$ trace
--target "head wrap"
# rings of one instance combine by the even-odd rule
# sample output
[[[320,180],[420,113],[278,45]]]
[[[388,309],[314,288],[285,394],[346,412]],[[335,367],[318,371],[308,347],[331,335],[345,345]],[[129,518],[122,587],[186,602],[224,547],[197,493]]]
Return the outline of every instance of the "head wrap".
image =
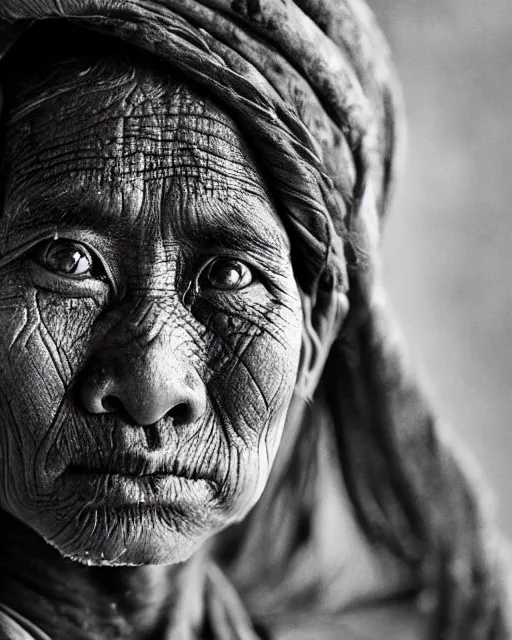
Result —
[[[0,58],[32,22],[52,17],[69,19],[83,26],[116,36],[158,56],[216,97],[232,114],[246,138],[263,162],[267,180],[291,241],[295,273],[302,288],[314,298],[341,289],[348,291],[351,309],[342,333],[332,349],[321,384],[322,395],[334,419],[341,469],[362,530],[373,544],[385,546],[417,573],[428,593],[435,623],[432,638],[508,638],[502,611],[502,588],[496,576],[495,559],[475,494],[449,446],[439,438],[435,421],[407,370],[387,315],[378,280],[377,246],[395,172],[400,124],[400,99],[386,44],[363,0],[2,0],[0,7]]]

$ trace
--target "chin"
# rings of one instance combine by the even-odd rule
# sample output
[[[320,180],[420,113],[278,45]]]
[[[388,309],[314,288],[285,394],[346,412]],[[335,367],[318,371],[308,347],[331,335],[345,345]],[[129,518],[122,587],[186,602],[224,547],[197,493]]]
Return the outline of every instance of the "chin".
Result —
[[[227,485],[220,486],[205,480],[189,480],[173,477],[139,478],[123,477],[118,474],[105,474],[101,476],[74,474],[60,474],[59,483],[49,487],[44,504],[36,504],[25,501],[23,510],[16,510],[16,516],[35,531],[64,557],[89,566],[113,567],[151,565],[170,565],[186,561],[208,540],[220,531],[243,517],[257,497],[254,477],[247,485],[237,486],[238,494],[232,495]]]
[[[78,517],[73,518],[56,534],[40,531],[44,538],[65,557],[77,562],[91,566],[119,566],[166,565],[179,563],[187,560],[200,548],[202,544],[216,532],[216,528],[204,518],[199,523],[192,513],[190,517],[171,508],[149,506],[138,506],[127,508],[113,509],[99,508],[83,509]]]
[[[157,564],[174,564],[186,560],[223,525],[225,514],[219,504],[217,486],[204,480],[192,481],[172,476],[134,477],[117,474],[88,474],[64,473],[48,493],[45,508],[27,511],[22,519],[65,557],[88,565],[99,566],[119,566]]]

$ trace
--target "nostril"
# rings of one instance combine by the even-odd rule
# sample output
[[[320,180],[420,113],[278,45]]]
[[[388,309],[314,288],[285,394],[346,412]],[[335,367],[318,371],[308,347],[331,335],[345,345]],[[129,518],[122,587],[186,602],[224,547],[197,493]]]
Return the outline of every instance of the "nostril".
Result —
[[[103,409],[107,413],[111,413],[120,412],[124,410],[122,402],[115,396],[111,395],[108,395],[103,398],[101,402]]]
[[[191,411],[189,405],[184,402],[176,405],[167,413],[167,417],[173,420],[174,424],[177,426],[181,425],[190,421],[191,415]]]

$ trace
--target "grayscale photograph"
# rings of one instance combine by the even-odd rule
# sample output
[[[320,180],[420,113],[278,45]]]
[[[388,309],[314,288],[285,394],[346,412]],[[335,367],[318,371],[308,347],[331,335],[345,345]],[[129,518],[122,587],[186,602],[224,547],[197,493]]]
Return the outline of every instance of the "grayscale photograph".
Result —
[[[503,0],[0,0],[0,640],[512,640],[512,179],[512,2]]]

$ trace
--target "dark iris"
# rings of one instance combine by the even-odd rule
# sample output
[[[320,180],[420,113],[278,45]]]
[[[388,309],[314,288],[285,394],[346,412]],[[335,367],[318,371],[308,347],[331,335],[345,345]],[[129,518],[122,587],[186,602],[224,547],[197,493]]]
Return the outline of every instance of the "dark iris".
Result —
[[[95,265],[95,261],[91,254],[85,246],[80,243],[69,240],[62,239],[49,242],[39,255],[38,261],[47,269],[58,274],[68,276],[83,277],[88,276],[93,277],[93,270]]]
[[[252,272],[246,264],[238,260],[227,258],[217,258],[211,262],[207,270],[206,275],[207,284],[211,287],[224,290],[237,290],[247,287],[253,280]]]

